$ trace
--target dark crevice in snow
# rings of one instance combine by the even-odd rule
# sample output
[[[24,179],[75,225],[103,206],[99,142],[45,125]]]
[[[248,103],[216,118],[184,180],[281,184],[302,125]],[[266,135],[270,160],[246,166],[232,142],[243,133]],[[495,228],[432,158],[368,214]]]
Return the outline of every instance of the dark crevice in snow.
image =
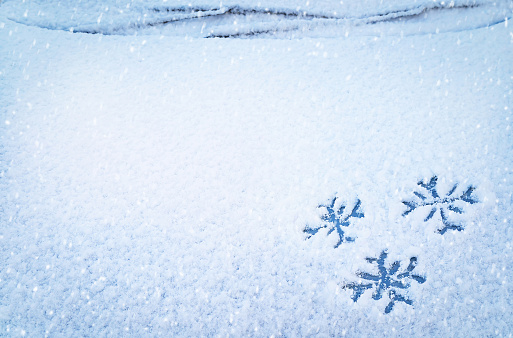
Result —
[[[174,8],[176,7],[164,8],[153,8],[152,11],[159,13],[167,12],[168,13],[196,14],[198,19],[204,16],[204,13],[217,12],[215,15],[272,15],[292,18],[309,19],[340,19],[340,17],[323,15],[321,14],[312,14],[305,11],[292,11],[284,9],[278,9],[268,8],[264,9],[256,8],[246,8],[239,6],[232,6],[230,7],[213,8],[190,7],[182,7]]]
[[[317,19],[316,23],[321,24],[337,24],[341,22],[348,22],[356,25],[369,24],[375,24],[385,22],[392,22],[412,19],[420,17],[428,12],[435,11],[463,9],[473,9],[481,6],[479,5],[470,5],[446,6],[438,4],[428,7],[423,6],[415,8],[376,14],[368,16],[354,17],[339,17],[321,16],[304,13],[292,12],[285,12],[266,10],[248,10],[240,8],[238,12],[232,12],[238,14],[246,15],[251,13],[256,14],[281,15],[289,17],[295,17],[300,20],[310,19],[309,20]],[[274,29],[252,30],[248,32],[235,32],[232,34],[210,34],[205,38],[230,38],[253,37],[253,36],[283,33],[300,29],[302,25],[298,25],[285,29]]]
[[[285,29],[274,29],[256,30],[252,30],[248,32],[238,32],[231,34],[212,34],[205,37],[206,38],[242,38],[253,37],[263,35],[275,35],[281,33],[285,33],[293,31],[297,31],[300,27],[295,26]]]
[[[418,7],[414,9],[395,11],[384,14],[380,14],[373,16],[359,18],[362,19],[368,19],[367,24],[373,24],[381,22],[392,22],[400,20],[411,19],[419,17],[423,15],[428,12],[441,11],[445,10],[468,9],[473,9],[481,6],[479,5],[468,5],[448,6],[444,6],[436,3],[433,7]]]

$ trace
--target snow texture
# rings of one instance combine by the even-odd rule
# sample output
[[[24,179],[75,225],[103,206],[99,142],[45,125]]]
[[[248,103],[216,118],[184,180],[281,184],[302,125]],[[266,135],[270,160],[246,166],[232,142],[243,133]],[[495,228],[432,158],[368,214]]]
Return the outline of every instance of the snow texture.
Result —
[[[278,1],[187,2],[175,1],[31,1],[3,0],[0,7],[0,336],[345,336],[509,336],[513,331],[513,115],[513,34],[511,1]],[[329,228],[341,223],[354,208],[360,200],[362,217],[348,217],[350,225],[339,228],[354,241],[337,245],[339,232]],[[354,302],[348,284],[361,282],[369,286]],[[439,233],[446,221],[465,228]],[[313,229],[327,225],[305,241],[305,225]],[[440,197],[437,211],[425,222],[435,204],[434,191]],[[419,206],[403,217],[409,206],[403,200]],[[436,175],[436,189],[429,184]]]

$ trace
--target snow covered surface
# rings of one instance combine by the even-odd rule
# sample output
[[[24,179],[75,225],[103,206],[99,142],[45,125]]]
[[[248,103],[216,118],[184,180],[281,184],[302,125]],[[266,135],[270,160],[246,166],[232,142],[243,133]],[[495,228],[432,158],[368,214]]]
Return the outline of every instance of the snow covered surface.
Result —
[[[512,2],[456,2],[451,6],[480,5],[441,10],[403,21],[343,22],[343,28],[318,29],[301,23],[294,36],[281,30],[285,18],[274,18],[273,34],[260,34],[248,39],[203,39],[196,26],[187,22],[178,28],[164,24],[156,30],[129,24],[146,2],[4,1],[0,6],[0,335],[57,336],[153,335],[202,336],[304,336],[308,335],[391,336],[471,336],[510,335],[513,331],[513,132],[513,29],[510,23]],[[356,18],[408,11],[434,2],[405,1],[365,1],[271,2],[275,9]],[[71,33],[70,28],[91,25],[101,34]],[[193,5],[204,10],[221,9],[220,3],[205,1]],[[233,1],[222,5],[253,9],[251,2]],[[246,21],[250,32],[262,22],[252,19]],[[440,232],[448,223],[462,227]],[[155,6],[170,6],[171,1],[155,1]],[[171,6],[189,6],[179,0]],[[218,19],[210,25],[223,28]]]
[[[458,31],[487,26],[500,22],[511,15],[511,1],[459,0],[449,2],[426,0],[397,0],[393,1],[373,0],[344,1],[326,0],[313,2],[291,1],[253,1],[235,0],[223,1],[205,0],[192,2],[159,0],[147,1],[136,0],[96,1],[75,1],[71,3],[55,0],[7,0],[2,7],[12,21],[45,28],[80,32],[123,35],[146,34],[156,34],[203,37],[234,35],[252,35],[270,32],[281,37],[295,38],[299,35],[315,37],[340,36],[348,33],[357,27],[367,35],[415,34],[438,33],[442,31]]]

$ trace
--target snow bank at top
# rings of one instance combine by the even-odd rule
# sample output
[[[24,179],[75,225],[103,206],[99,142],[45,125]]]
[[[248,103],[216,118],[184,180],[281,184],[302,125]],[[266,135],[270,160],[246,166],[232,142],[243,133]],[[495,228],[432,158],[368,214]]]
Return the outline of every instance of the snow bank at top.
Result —
[[[287,14],[295,18],[300,17],[312,19],[350,19],[357,20],[383,16],[387,19],[393,19],[401,14],[416,15],[433,8],[473,7],[484,5],[511,9],[511,0],[494,1],[486,0],[454,0],[450,1],[430,0],[397,0],[393,1],[371,0],[351,0],[341,1],[337,0],[299,1],[283,0],[275,1],[265,0],[261,1],[237,0],[220,1],[216,0],[180,1],[155,0],[151,1],[133,0],[90,1],[30,0],[20,1],[8,0],[3,3],[2,8],[11,20],[21,23],[52,29],[111,34],[132,34],[135,29],[188,19],[196,19],[202,16],[218,16],[236,8],[240,10],[247,11],[279,13],[281,18]]]
[[[3,5],[9,7],[13,14],[22,16],[26,18],[45,17],[63,22],[68,21],[87,23],[97,22],[98,15],[103,14],[104,18],[112,18],[133,15],[133,9],[145,9],[162,7],[175,8],[198,8],[207,9],[239,6],[247,8],[280,9],[297,12],[301,12],[313,15],[324,15],[332,17],[359,16],[370,14],[378,14],[418,7],[453,6],[470,6],[492,1],[486,0],[458,0],[454,1],[422,0],[398,0],[385,2],[381,0],[351,0],[341,1],[337,0],[297,1],[285,0],[271,1],[229,0],[225,1],[213,0],[185,1],[149,0],[151,1],[130,0],[91,1],[29,0],[19,1],[11,0],[6,0]]]

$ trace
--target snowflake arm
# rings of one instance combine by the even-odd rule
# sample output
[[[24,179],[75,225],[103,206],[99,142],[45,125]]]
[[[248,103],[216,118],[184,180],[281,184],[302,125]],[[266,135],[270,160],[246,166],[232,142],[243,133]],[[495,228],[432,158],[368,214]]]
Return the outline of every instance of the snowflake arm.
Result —
[[[474,204],[479,202],[472,194],[475,189],[473,186],[470,186],[465,193],[462,194],[460,198],[464,201],[471,204]]]
[[[463,212],[462,208],[456,207],[453,205],[449,205],[448,208],[450,211],[460,214],[464,213]]]
[[[419,284],[423,284],[426,280],[424,277],[417,275],[411,274],[411,273],[415,268],[417,265],[417,259],[416,257],[412,257],[411,259],[410,257],[410,262],[405,272],[397,275],[397,279],[409,278],[413,279],[419,283]]]
[[[346,220],[352,217],[353,218],[363,218],[364,216],[364,215],[360,208],[361,204],[361,201],[358,199],[351,213]]]
[[[372,288],[373,284],[354,283],[350,283],[343,286],[342,285],[342,289],[349,289],[353,290],[353,294],[351,298],[355,303],[363,293],[368,289]]]
[[[423,181],[419,181],[418,184],[420,186],[424,188],[429,191],[434,199],[439,198],[439,196],[436,189],[437,180],[438,180],[437,176],[433,176],[427,184],[423,183]]]
[[[387,314],[391,312],[396,302],[403,302],[411,306],[413,305],[413,301],[401,295],[396,293],[394,290],[390,290],[389,295],[390,301],[386,308],[385,309],[385,314]]]
[[[432,208],[432,209],[428,215],[424,220],[424,222],[425,222],[431,219],[434,215],[438,209],[439,208],[436,207]]]

